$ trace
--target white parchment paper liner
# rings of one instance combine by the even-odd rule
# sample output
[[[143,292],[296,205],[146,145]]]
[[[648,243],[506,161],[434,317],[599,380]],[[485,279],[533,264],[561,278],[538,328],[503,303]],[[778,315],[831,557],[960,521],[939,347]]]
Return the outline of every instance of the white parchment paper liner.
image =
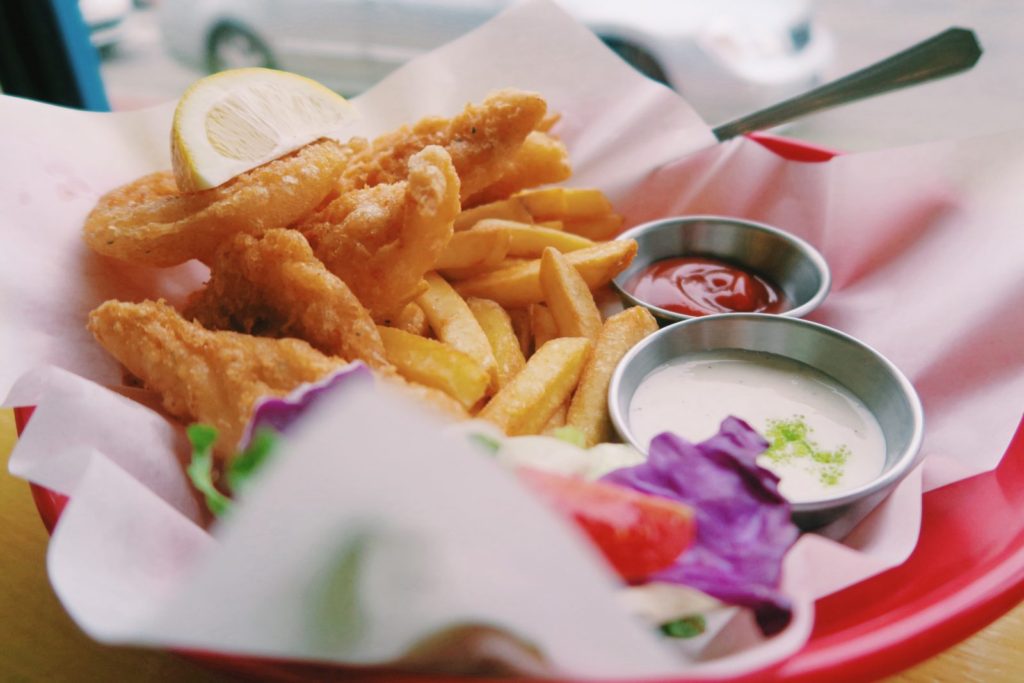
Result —
[[[195,524],[201,514],[181,474],[182,435],[153,412],[100,386],[119,384],[119,369],[84,331],[85,314],[103,299],[182,298],[202,282],[206,271],[198,263],[161,271],[127,266],[91,255],[80,241],[81,224],[101,193],[169,163],[167,139],[172,106],[123,114],[88,114],[0,97],[0,223],[5,249],[0,252],[0,394],[10,392],[6,404],[40,406],[11,460],[12,473],[72,496],[51,544],[48,566],[54,588],[73,617],[90,635],[104,641],[354,663],[388,662],[437,629],[462,624],[494,624],[538,648],[554,671],[584,676],[727,675],[752,670],[793,653],[810,635],[810,601],[903,562],[915,545],[920,523],[921,468],[840,544],[819,535],[804,536],[787,558],[786,584],[798,607],[793,625],[779,637],[732,652],[750,633],[741,626],[725,630],[712,649],[730,656],[700,665],[661,643],[615,605],[614,582],[575,535],[481,456],[450,440],[417,411],[364,389],[359,401],[343,395],[303,428],[287,452],[212,539]],[[557,131],[569,146],[576,171],[572,184],[598,186],[610,193],[629,224],[677,213],[716,213],[754,218],[791,230],[821,248],[836,277],[832,296],[813,318],[859,337],[892,359],[914,381],[926,405],[925,490],[995,467],[1017,423],[1024,386],[1021,300],[1024,284],[1019,233],[1022,136],[1014,134],[839,157],[826,163],[787,162],[747,139],[715,146],[707,127],[677,95],[638,76],[552,4],[524,2],[487,26],[401,69],[357,101],[364,119],[339,136],[376,134],[428,114],[451,114],[500,86],[539,90],[563,116]]]

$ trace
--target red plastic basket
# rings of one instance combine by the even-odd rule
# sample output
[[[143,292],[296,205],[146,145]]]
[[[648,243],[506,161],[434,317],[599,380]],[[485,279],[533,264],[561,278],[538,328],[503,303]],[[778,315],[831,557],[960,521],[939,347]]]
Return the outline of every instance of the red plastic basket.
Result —
[[[1022,419],[998,469],[924,494],[921,535],[916,549],[904,564],[817,602],[812,638],[800,652],[772,668],[734,679],[736,683],[815,683],[871,680],[898,672],[941,651],[976,632],[1024,600],[1024,423]],[[279,680],[351,680],[355,676],[396,680],[394,673],[229,657],[208,653],[188,653],[215,668]],[[781,156],[797,161],[818,162],[833,158],[835,152],[785,138],[758,134],[749,136]],[[67,500],[62,495],[32,485],[34,499],[46,528],[52,530]],[[31,415],[32,408],[14,409],[19,435]]]

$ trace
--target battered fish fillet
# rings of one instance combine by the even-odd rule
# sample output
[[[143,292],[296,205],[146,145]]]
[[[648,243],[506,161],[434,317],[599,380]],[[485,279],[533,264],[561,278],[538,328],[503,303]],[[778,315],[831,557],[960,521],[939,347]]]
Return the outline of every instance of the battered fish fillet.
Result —
[[[346,364],[344,360],[324,355],[302,340],[255,337],[228,331],[210,331],[181,317],[172,307],[163,302],[130,303],[107,301],[90,313],[88,327],[100,344],[148,387],[160,394],[165,410],[186,422],[198,421],[213,425],[221,433],[215,449],[223,458],[234,452],[257,399],[268,395],[283,396],[305,382],[313,382]]]
[[[299,228],[308,240],[315,254],[329,270],[346,283],[375,318],[381,318],[398,310],[420,293],[423,275],[430,270],[447,245],[453,231],[452,224],[460,209],[459,192],[460,182],[451,158],[441,146],[428,146],[412,156],[406,165],[407,179],[347,193],[332,203],[318,215],[320,222],[303,224]]]
[[[96,252],[126,261],[156,266],[176,265],[195,258],[209,262],[220,244],[235,233],[260,234],[271,228],[287,226],[313,213],[334,190],[344,164],[360,149],[359,145],[342,145],[334,141],[322,140],[310,144],[293,153],[245,173],[217,188],[186,194],[179,193],[170,170],[149,175],[105,194],[87,218],[84,229],[85,242]]]
[[[562,142],[545,132],[532,131],[504,168],[498,180],[469,197],[463,196],[463,207],[470,207],[504,199],[521,190],[566,180],[571,176],[571,166],[568,159],[568,150]]]
[[[366,148],[353,154],[353,159],[346,167],[339,184],[338,192],[341,196],[350,191],[403,180],[406,176],[409,160],[427,145],[439,145],[445,148],[451,157],[460,179],[462,198],[470,197],[498,179],[528,135],[543,121],[546,111],[546,101],[538,94],[511,89],[495,91],[479,105],[469,105],[454,118],[428,117],[377,138]]]
[[[227,330],[274,337],[296,337],[304,340],[323,353],[349,360],[362,360],[373,368],[389,368],[381,338],[371,316],[345,283],[329,271],[315,256],[303,235],[294,230],[274,229],[259,237],[243,234],[237,235],[219,249],[211,265],[211,277],[206,287],[191,297],[183,313],[184,318],[196,320],[208,329]]]

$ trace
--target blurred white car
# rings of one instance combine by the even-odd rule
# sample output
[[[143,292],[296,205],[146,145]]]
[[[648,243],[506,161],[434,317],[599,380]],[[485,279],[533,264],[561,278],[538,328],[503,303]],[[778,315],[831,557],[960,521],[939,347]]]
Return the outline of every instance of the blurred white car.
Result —
[[[132,10],[132,0],[79,0],[79,8],[90,35],[90,40],[95,47],[102,52],[111,50],[122,38],[124,21]]]
[[[184,63],[211,71],[244,66],[268,66],[302,73],[346,94],[360,92],[412,57],[436,47],[485,22],[510,4],[508,0],[176,0],[159,3],[159,21],[166,48]],[[802,0],[561,0],[561,4],[636,69],[677,89],[713,124],[811,88],[821,80],[832,54],[830,35],[813,21],[811,2]]]

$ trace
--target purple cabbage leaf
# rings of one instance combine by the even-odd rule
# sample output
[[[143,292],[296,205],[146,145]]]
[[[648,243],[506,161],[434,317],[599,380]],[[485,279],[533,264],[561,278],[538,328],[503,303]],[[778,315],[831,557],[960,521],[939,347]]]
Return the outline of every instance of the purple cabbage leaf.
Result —
[[[756,457],[768,447],[768,443],[744,421],[731,416],[721,423],[719,433],[705,441],[694,444],[672,433],[663,433],[652,439],[647,462],[609,472],[601,480],[686,504],[695,511],[697,529],[694,544],[671,566],[649,577],[650,581],[690,586],[726,603],[752,608],[761,629],[767,636],[780,631],[790,622],[792,609],[791,602],[780,590],[783,558],[800,533],[791,519],[790,505],[778,490],[778,477],[756,464]]]

